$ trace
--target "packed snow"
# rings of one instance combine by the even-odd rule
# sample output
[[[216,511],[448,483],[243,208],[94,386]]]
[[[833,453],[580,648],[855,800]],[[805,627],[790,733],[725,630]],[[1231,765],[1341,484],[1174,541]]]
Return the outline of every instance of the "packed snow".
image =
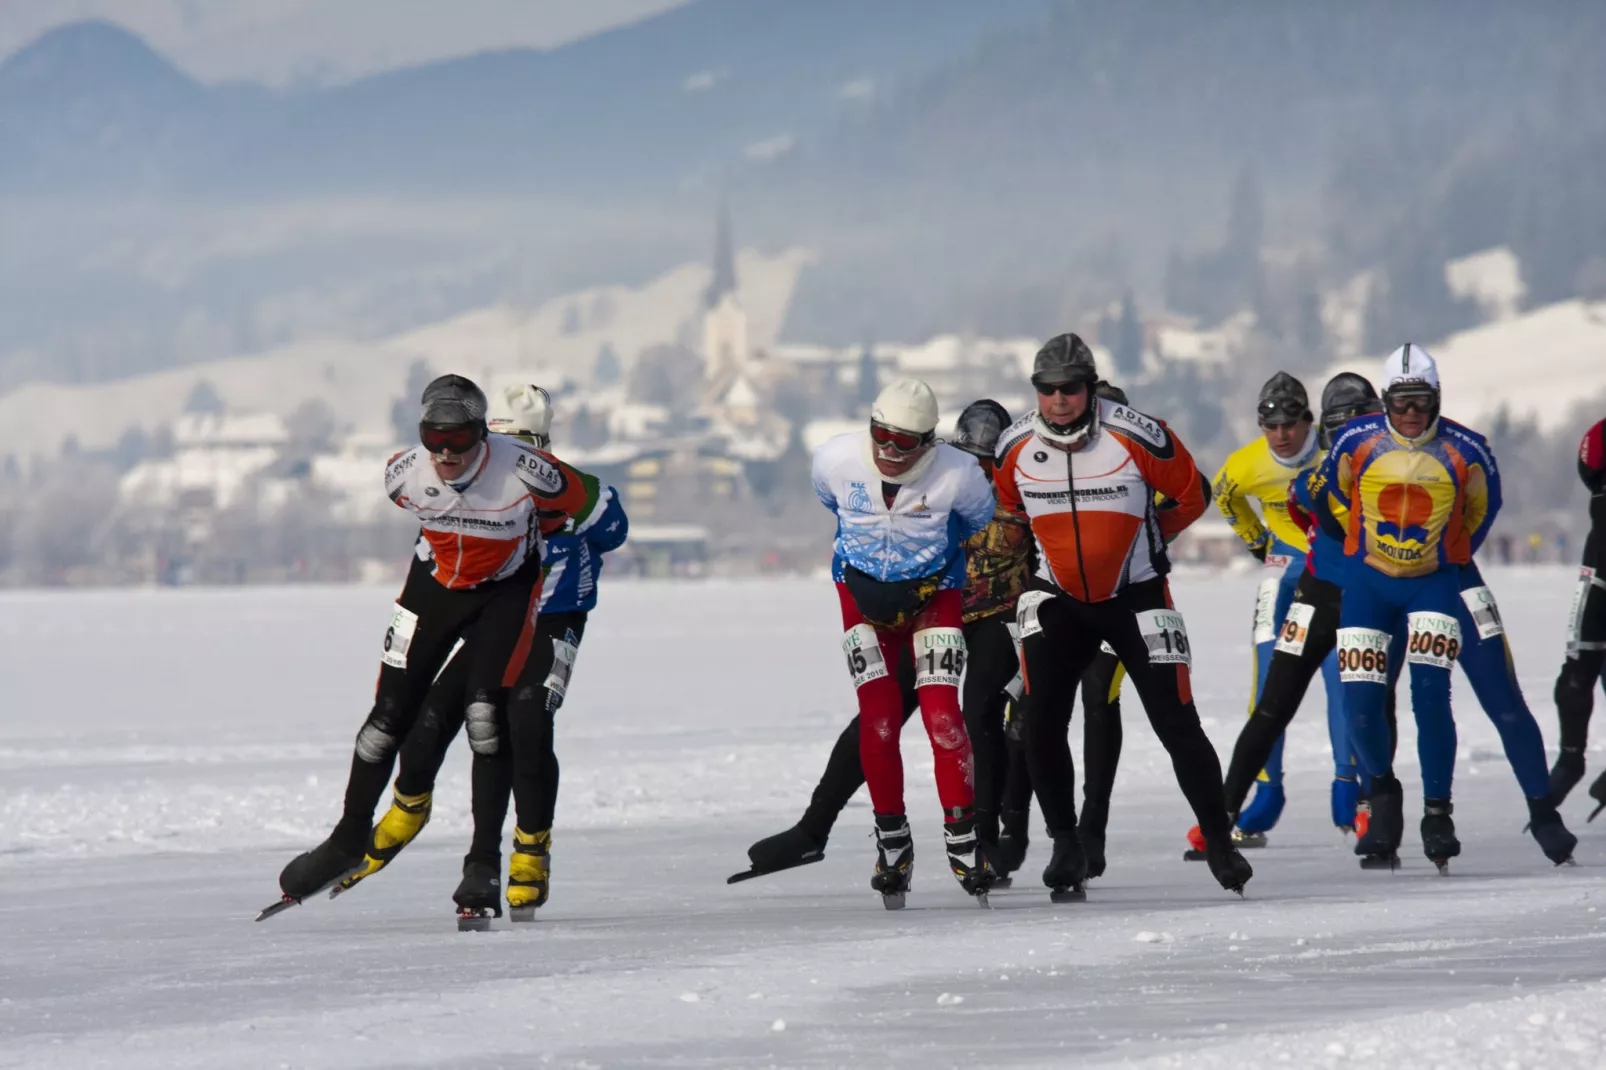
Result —
[[[916,722],[904,736],[918,871],[908,910],[888,914],[869,887],[871,815],[862,793],[841,818],[822,864],[727,887],[750,842],[795,820],[852,705],[829,586],[803,582],[606,583],[559,723],[563,772],[551,902],[532,925],[458,934],[449,901],[467,839],[467,747],[451,755],[429,829],[388,870],[336,901],[313,900],[259,925],[251,917],[276,897],[279,867],[324,835],[337,813],[353,735],[365,712],[393,591],[378,588],[4,593],[0,600],[8,688],[0,714],[0,1068],[654,1066],[1303,1066],[1601,1067],[1606,1061],[1606,840],[1580,790],[1564,811],[1581,840],[1577,867],[1553,869],[1522,830],[1526,813],[1494,732],[1458,678],[1460,745],[1455,814],[1465,850],[1445,879],[1421,856],[1411,821],[1399,873],[1362,872],[1327,816],[1330,761],[1318,695],[1289,732],[1289,806],[1241,901],[1181,857],[1190,816],[1130,687],[1106,876],[1090,883],[1088,903],[1052,906],[1033,876],[1047,858],[1041,825],[1018,883],[980,911],[944,869],[929,749]],[[1242,718],[1254,576],[1198,576],[1174,583],[1195,642],[1195,690],[1208,731],[1225,756]],[[1551,686],[1560,655],[1573,574],[1559,570],[1491,570],[1525,689],[1553,746]],[[1399,751],[1409,799],[1418,793],[1410,720]]]

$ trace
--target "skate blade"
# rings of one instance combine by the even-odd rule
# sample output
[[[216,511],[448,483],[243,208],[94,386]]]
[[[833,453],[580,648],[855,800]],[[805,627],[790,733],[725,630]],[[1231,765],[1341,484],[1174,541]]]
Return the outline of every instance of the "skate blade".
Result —
[[[328,890],[328,898],[334,899],[351,887],[355,887],[357,882],[347,886],[345,882],[364,868],[364,864],[360,863],[344,873],[331,882],[331,886],[325,886]]]
[[[1050,902],[1056,904],[1086,902],[1087,898],[1085,889],[1081,887],[1072,887],[1070,888],[1058,888],[1050,890]]]
[[[982,909],[991,910],[989,898],[989,894],[986,890],[974,893],[974,898],[978,906]]]
[[[1450,875],[1449,861],[1446,859],[1430,859],[1437,869],[1437,876],[1446,877]]]
[[[891,911],[904,909],[906,902],[906,893],[902,892],[895,893],[882,893],[883,906],[887,910]]]
[[[727,884],[733,884],[823,861],[823,852],[781,866],[761,869],[755,867],[748,870],[736,873],[727,878]]]
[[[511,922],[521,924],[535,922],[537,907],[533,906],[509,907],[509,918]]]
[[[1392,871],[1400,867],[1398,855],[1388,856],[1369,855],[1360,857],[1359,864],[1363,870],[1387,870]]]
[[[1606,810],[1606,801],[1601,801],[1590,814],[1587,819],[1587,822],[1593,822],[1597,816]]]
[[[1265,833],[1252,833],[1232,837],[1232,845],[1240,850],[1247,849],[1264,849],[1268,843],[1268,839]]]
[[[457,932],[490,932],[493,918],[497,916],[492,910],[481,908],[463,908],[458,911],[457,918]]]
[[[1206,852],[1190,848],[1184,852],[1182,857],[1184,861],[1196,862],[1206,860],[1207,856]]]
[[[255,917],[255,921],[261,922],[273,917],[292,907],[300,904],[301,900],[283,896],[280,901],[262,909]]]

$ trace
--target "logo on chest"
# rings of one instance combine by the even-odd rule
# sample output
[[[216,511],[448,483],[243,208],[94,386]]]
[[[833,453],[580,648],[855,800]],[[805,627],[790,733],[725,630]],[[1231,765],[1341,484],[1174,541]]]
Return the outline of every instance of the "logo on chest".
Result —
[[[860,481],[852,481],[849,485],[849,492],[846,502],[846,508],[851,512],[867,513],[873,511],[872,502],[865,483]]]

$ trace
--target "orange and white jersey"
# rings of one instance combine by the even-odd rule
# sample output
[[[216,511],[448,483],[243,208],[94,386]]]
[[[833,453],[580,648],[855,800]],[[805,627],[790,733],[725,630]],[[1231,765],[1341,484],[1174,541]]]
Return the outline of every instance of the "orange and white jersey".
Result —
[[[440,479],[426,450],[421,444],[394,456],[386,466],[386,489],[391,500],[416,515],[422,527],[418,553],[433,555],[433,577],[447,589],[460,589],[507,578],[541,552],[543,522],[581,512],[598,491],[598,482],[545,452],[504,435],[488,435],[474,468],[456,488]]]
[[[1027,516],[1038,548],[1038,575],[1079,600],[1093,602],[1110,599],[1126,586],[1162,575],[1169,569],[1164,546],[1203,513],[1206,507],[1205,485],[1190,454],[1164,422],[1107,399],[1100,399],[1094,426],[1081,449],[1071,452],[1039,433],[1035,412],[1017,422],[1000,437],[994,478],[999,505]],[[1170,500],[1166,509],[1156,506],[1156,493]]]

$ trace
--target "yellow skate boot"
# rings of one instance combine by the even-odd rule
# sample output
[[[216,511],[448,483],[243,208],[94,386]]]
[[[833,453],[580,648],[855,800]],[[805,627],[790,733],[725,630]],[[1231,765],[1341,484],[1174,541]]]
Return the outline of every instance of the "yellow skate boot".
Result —
[[[331,892],[332,896],[349,889],[364,879],[384,868],[423,830],[431,817],[432,793],[427,792],[412,796],[394,792],[391,806],[374,827],[362,866],[355,872],[346,878]]]
[[[549,894],[551,829],[528,833],[515,827],[513,852],[510,858],[507,894],[511,921],[526,922],[533,920],[535,909],[546,902]]]

